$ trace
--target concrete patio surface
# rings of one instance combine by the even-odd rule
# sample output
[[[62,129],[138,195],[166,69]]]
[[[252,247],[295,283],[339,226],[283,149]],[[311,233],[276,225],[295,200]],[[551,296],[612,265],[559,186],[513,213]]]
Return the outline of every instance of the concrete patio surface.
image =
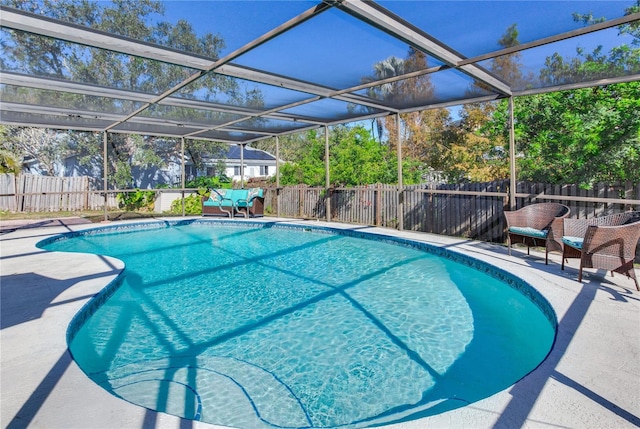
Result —
[[[460,409],[419,420],[388,426],[395,429],[440,428],[595,428],[609,429],[640,427],[640,293],[636,291],[633,281],[619,274],[614,277],[600,270],[587,270],[583,285],[577,282],[577,260],[570,260],[565,272],[560,270],[560,254],[551,254],[549,265],[544,265],[544,254],[534,252],[528,257],[524,248],[517,248],[509,257],[505,246],[422,233],[402,232],[386,229],[312,221],[316,224],[399,236],[439,245],[490,263],[523,278],[543,294],[555,310],[559,324],[556,342],[547,359],[535,370],[510,388]],[[68,324],[84,303],[116,277],[124,266],[119,260],[96,255],[49,252],[38,249],[36,243],[50,236],[99,226],[76,219],[35,221],[30,223],[4,222],[0,224],[1,315],[0,421],[2,428],[93,429],[214,428],[215,426],[151,411],[116,398],[89,380],[71,358],[67,350],[66,331]],[[268,222],[288,220],[265,218]]]

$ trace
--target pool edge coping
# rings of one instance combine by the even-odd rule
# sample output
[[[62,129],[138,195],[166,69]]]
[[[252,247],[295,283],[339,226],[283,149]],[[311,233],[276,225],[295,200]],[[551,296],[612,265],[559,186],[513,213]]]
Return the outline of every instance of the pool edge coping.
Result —
[[[514,250],[514,256],[507,256],[505,247],[471,240],[407,231],[399,231],[356,225],[329,223],[332,228],[379,230],[386,234],[416,236],[417,240],[453,247],[464,252],[493,260],[510,271],[514,268],[534,277],[533,283],[542,282],[539,290],[559,315],[559,338],[550,353],[553,362],[541,366],[515,385],[473,405],[421,420],[415,425],[405,423],[388,427],[402,429],[422,428],[427,424],[433,427],[473,427],[480,428],[561,425],[568,427],[636,427],[640,419],[640,399],[637,388],[640,377],[639,348],[636,329],[629,333],[630,326],[637,326],[639,321],[640,297],[627,279],[620,276],[613,278],[588,274],[586,282],[581,285],[575,281],[577,268],[569,266],[565,272],[559,272],[559,261],[551,260],[548,269],[544,265],[544,255],[532,251],[531,257]],[[149,411],[127,404],[112,401],[107,393],[97,392],[75,374],[80,371],[72,365],[61,381],[73,380],[80,390],[79,396],[59,387],[54,388],[38,413],[53,428],[86,427],[73,423],[79,420],[86,422],[86,413],[101,415],[103,419],[93,420],[95,428],[130,427],[143,427],[142,420],[149,416]],[[21,251],[34,261],[39,259],[33,242],[41,240],[36,237],[58,234],[63,228],[56,227],[56,232],[37,229],[4,235],[0,240],[13,240],[19,248],[8,253]],[[2,410],[3,420],[11,419],[27,398],[13,388],[4,390]],[[157,428],[175,428],[180,420],[161,413],[153,413]],[[38,336],[37,326],[47,320],[39,319],[16,328],[22,332],[31,332],[30,343]],[[26,381],[34,376],[29,369],[36,363],[30,359],[21,362]],[[322,224],[323,222],[270,218],[269,221]],[[85,411],[66,405],[72,397],[85,406]],[[15,350],[3,354],[3,369],[11,356],[19,356]],[[73,225],[72,230],[92,228],[96,225]],[[217,426],[195,423],[195,428],[212,428]],[[41,427],[35,419],[26,427]],[[72,315],[60,314],[69,322]],[[51,351],[62,350],[55,346]],[[57,404],[53,410],[49,404]]]

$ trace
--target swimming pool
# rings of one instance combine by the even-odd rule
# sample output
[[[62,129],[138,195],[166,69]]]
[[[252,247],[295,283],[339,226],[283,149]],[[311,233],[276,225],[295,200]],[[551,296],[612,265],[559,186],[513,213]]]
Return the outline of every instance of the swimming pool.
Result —
[[[379,239],[364,233],[277,224],[204,220],[183,222],[156,222],[123,227],[109,227],[47,240],[40,245],[45,249],[105,254],[122,259],[127,266],[123,276],[81,310],[68,330],[68,342],[74,359],[90,378],[115,395],[141,406],[191,419],[241,428],[304,427],[362,427],[422,417],[460,407],[503,390],[535,368],[550,350],[555,334],[555,317],[544,299],[520,280],[487,265],[429,245],[391,238]]]

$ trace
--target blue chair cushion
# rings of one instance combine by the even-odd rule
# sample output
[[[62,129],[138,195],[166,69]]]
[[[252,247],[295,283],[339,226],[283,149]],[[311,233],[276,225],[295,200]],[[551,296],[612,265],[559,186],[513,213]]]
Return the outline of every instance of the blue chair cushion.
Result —
[[[217,193],[212,191],[211,190],[210,196],[203,204],[204,206],[225,207],[232,207],[234,202],[232,198],[232,194],[233,190],[227,189],[216,189]]]
[[[249,188],[248,190],[244,190],[244,195],[236,200],[236,207],[253,207],[253,200],[258,197],[263,197],[263,192],[261,188]]]
[[[583,244],[584,238],[582,237],[562,236],[562,241],[563,243],[575,248],[580,249],[581,249]]]
[[[542,239],[546,238],[548,234],[548,230],[539,230],[534,228],[528,227],[510,227],[509,232],[516,234],[533,237],[534,238],[542,238]]]
[[[263,188],[251,188],[249,189],[215,189],[216,193],[212,190],[208,199],[203,204],[204,206],[227,207],[253,207],[253,200],[258,197],[263,198]]]

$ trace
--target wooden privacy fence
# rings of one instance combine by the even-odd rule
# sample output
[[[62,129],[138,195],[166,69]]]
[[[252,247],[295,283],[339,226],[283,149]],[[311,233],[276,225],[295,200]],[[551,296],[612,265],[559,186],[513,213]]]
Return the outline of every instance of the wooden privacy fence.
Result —
[[[507,195],[499,186],[505,186],[502,181],[497,184],[441,185],[436,188],[428,185],[405,186],[403,210],[403,229],[474,238],[500,240],[504,233],[502,218]],[[334,188],[329,191],[332,221],[396,228],[399,224],[398,219],[398,206],[400,199],[397,185],[376,184],[352,188]],[[326,190],[322,188],[299,185],[280,189],[280,216],[288,217],[326,220]],[[267,188],[265,194],[265,205],[272,213],[277,213],[276,188]],[[451,194],[464,191],[468,194]]]
[[[104,206],[104,196],[102,191],[96,190],[92,183],[93,179],[86,176],[76,177],[61,177],[21,174],[17,177],[12,174],[0,174],[0,210],[24,212],[48,212],[94,210],[102,210]],[[117,208],[116,195],[110,192],[107,199],[107,208]]]
[[[406,186],[402,195],[403,219],[403,229],[470,238],[484,241],[501,242],[506,241],[504,211],[509,209],[509,180],[482,183],[446,184],[429,184]],[[580,189],[574,185],[554,185],[526,182],[518,182],[516,197],[516,208],[538,202],[555,201],[568,205],[574,218],[587,218],[630,210],[640,210],[640,184],[626,183],[598,184],[588,191]],[[398,208],[401,198],[397,186],[377,184],[351,188],[336,188],[329,190],[332,221],[396,228],[398,224]],[[280,216],[326,220],[326,192],[324,188],[299,185],[279,189]],[[265,206],[270,213],[279,213],[276,188],[267,188],[265,194]]]
[[[518,182],[516,192],[517,208],[536,202],[545,201],[562,203],[570,207],[572,218],[586,218],[597,217],[632,210],[640,210],[640,183],[620,182],[609,184],[600,183],[595,185],[589,190],[581,189],[576,185],[555,185],[527,182]]]

